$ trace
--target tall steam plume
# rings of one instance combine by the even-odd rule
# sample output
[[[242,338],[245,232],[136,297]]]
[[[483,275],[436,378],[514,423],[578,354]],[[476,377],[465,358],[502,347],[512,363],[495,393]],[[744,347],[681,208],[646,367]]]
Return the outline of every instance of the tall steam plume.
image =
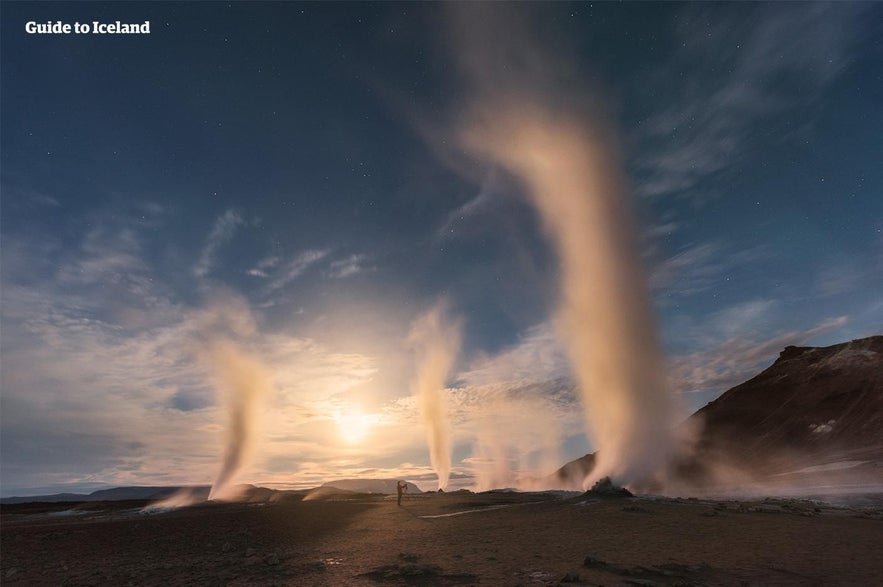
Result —
[[[618,145],[593,94],[575,82],[569,65],[544,53],[548,43],[540,41],[520,20],[501,21],[499,12],[483,5],[456,8],[452,16],[455,48],[468,82],[468,108],[461,120],[463,144],[474,153],[503,168],[520,181],[554,245],[560,261],[560,303],[557,312],[557,331],[565,343],[583,402],[587,425],[599,454],[593,478],[609,474],[620,483],[633,483],[660,471],[672,455],[675,443],[671,430],[676,416],[674,396],[670,393],[657,344],[654,321],[634,241],[626,187],[618,155]]]
[[[256,427],[257,405],[266,396],[272,384],[258,360],[227,339],[213,342],[208,352],[217,384],[224,391],[228,413],[228,423],[224,454],[221,469],[211,489],[209,499],[226,499],[232,497],[232,482],[235,474],[241,468],[253,445]]]
[[[235,499],[236,491],[233,482],[237,473],[245,464],[253,447],[258,427],[257,419],[262,402],[268,397],[272,388],[272,381],[267,369],[258,357],[246,350],[243,342],[254,337],[256,330],[254,319],[245,301],[238,297],[227,295],[216,298],[197,318],[197,330],[200,334],[195,341],[199,355],[220,395],[221,403],[226,408],[228,417],[221,468],[213,484],[209,495],[210,499]]]
[[[438,477],[439,489],[446,489],[451,471],[451,435],[445,391],[445,380],[459,351],[461,336],[461,324],[459,320],[452,320],[448,315],[448,304],[441,300],[430,310],[417,319],[413,324],[409,334],[408,341],[416,353],[417,369],[413,392],[417,400],[429,447],[431,463]]]

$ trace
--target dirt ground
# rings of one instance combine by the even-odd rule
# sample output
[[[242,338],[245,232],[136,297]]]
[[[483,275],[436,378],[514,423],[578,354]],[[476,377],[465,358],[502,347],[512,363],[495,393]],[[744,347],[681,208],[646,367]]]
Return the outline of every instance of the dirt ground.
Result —
[[[636,498],[601,500],[555,494],[461,493],[410,495],[399,508],[393,497],[363,496],[346,499],[302,501],[297,495],[262,504],[207,504],[145,515],[137,503],[46,504],[4,505],[0,511],[0,581],[4,585],[128,585],[429,586],[466,585],[879,585],[883,579],[883,511],[878,507],[835,507],[808,501],[784,499],[749,502]]]

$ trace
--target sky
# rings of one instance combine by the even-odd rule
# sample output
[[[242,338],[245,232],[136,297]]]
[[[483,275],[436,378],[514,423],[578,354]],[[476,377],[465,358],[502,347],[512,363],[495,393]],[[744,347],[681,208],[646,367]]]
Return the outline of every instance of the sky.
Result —
[[[608,147],[621,161],[635,244],[671,386],[683,401],[683,417],[769,365],[788,344],[827,345],[883,332],[883,7],[873,3],[588,3],[452,5],[428,3],[2,3],[0,11],[0,493],[10,495],[128,485],[209,484],[218,474],[231,424],[228,399],[206,350],[218,339],[231,340],[268,382],[248,420],[253,440],[236,478],[273,487],[305,487],[344,477],[401,477],[428,488],[435,479],[414,389],[419,368],[409,334],[422,316],[442,306],[459,336],[443,390],[450,424],[452,486],[485,488],[544,473],[593,449],[554,318],[560,292],[559,258],[541,220],[509,170],[462,148],[455,129],[470,90],[461,66],[473,56],[458,46],[457,23],[472,22],[490,38],[520,37],[526,22],[547,69],[564,74],[570,98],[614,130]],[[149,35],[27,34],[26,22],[117,22],[150,23]]]

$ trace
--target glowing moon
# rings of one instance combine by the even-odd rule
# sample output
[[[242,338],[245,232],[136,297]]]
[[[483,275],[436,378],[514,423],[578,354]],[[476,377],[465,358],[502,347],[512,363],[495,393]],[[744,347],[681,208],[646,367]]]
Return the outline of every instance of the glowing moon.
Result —
[[[338,427],[339,434],[344,441],[349,444],[355,444],[364,440],[368,435],[373,427],[377,423],[378,415],[366,414],[356,411],[337,414],[334,419]]]

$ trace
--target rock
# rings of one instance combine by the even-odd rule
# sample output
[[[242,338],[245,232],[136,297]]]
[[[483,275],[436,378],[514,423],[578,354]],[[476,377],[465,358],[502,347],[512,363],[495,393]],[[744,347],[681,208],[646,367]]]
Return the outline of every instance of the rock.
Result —
[[[257,551],[253,548],[246,548],[245,555],[245,557],[251,557],[255,555]]]
[[[221,551],[225,553],[230,552],[232,549],[232,545],[228,542],[224,542],[222,546],[221,547]]]
[[[5,575],[7,579],[14,577],[18,572],[17,568],[14,567],[7,570]]]
[[[559,583],[576,583],[580,582],[580,576],[576,573],[566,573]]]
[[[274,552],[267,556],[265,559],[266,564],[271,565],[278,565],[280,562],[280,558],[278,554]]]
[[[612,497],[616,498],[629,497],[633,497],[633,494],[626,488],[615,485],[612,481],[610,477],[604,477],[596,482],[590,490],[586,492],[585,496],[600,497]]]
[[[438,575],[441,570],[439,566],[427,564],[410,564],[406,565],[399,566],[399,574],[403,577],[428,576]]]
[[[606,562],[600,560],[589,556],[584,559],[583,566],[590,568],[604,568],[608,566]]]

